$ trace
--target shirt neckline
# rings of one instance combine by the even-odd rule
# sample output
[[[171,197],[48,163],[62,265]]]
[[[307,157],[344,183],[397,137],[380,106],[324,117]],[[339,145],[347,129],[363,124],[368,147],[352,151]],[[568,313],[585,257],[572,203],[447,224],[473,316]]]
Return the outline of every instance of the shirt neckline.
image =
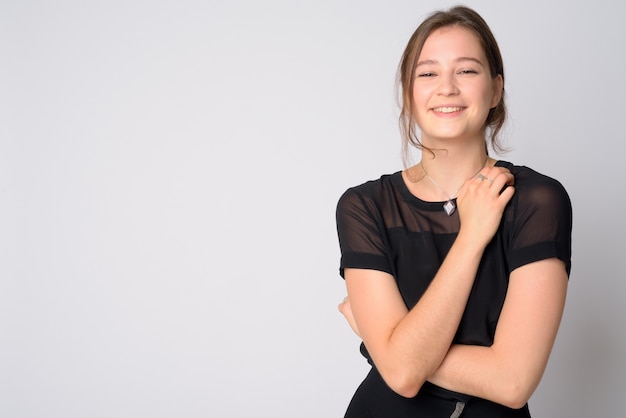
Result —
[[[427,201],[420,198],[411,193],[402,176],[402,169],[392,175],[393,180],[405,201],[422,209],[432,211],[442,211],[442,205],[447,202],[447,200],[435,201]],[[511,164],[502,160],[497,160],[493,166],[506,167]],[[456,204],[456,197],[451,200]]]

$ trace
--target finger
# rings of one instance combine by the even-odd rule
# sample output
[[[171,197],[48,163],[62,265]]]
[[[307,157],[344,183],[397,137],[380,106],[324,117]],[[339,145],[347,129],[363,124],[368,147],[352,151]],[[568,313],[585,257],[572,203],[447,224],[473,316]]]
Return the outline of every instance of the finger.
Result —
[[[511,173],[507,172],[497,173],[490,181],[490,186],[492,187],[500,193],[506,186],[512,186],[514,183],[514,177]]]
[[[481,185],[483,184],[487,186],[487,187],[493,183],[494,179],[499,173],[488,168],[483,168],[474,178],[477,184]]]
[[[510,174],[509,170],[503,167],[485,167],[475,176],[477,179],[482,181],[486,180],[492,182],[500,174]]]
[[[498,195],[503,191],[505,187],[510,186],[514,184],[514,177],[509,170],[501,169],[499,167],[483,171],[476,176],[478,186],[493,190],[493,195]]]
[[[506,206],[513,196],[515,192],[515,190],[514,186],[509,186],[507,185],[500,193],[498,197],[498,202],[499,200],[502,210]]]
[[[348,301],[348,297],[346,296],[343,300],[338,306],[338,308],[341,313],[345,315],[344,311],[347,305]]]
[[[482,182],[486,180],[491,182],[494,180],[492,179],[486,175],[482,173],[478,173],[480,174],[477,174],[476,179]]]

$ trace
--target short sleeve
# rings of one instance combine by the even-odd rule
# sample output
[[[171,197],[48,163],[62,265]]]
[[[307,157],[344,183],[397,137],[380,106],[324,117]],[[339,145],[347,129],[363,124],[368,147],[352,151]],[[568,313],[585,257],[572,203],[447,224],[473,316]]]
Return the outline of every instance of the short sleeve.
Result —
[[[340,198],[337,206],[336,215],[337,229],[341,253],[340,274],[344,277],[344,268],[355,268],[379,270],[391,274],[391,268],[388,260],[381,218],[379,211],[371,198],[360,187],[347,190]]]
[[[522,174],[519,181],[525,185],[517,188],[514,204],[509,256],[509,266],[510,272],[523,265],[544,259],[557,258],[565,263],[568,276],[571,269],[571,247],[572,213],[571,201],[566,191],[560,183],[553,179],[533,173],[537,176],[533,181],[526,182]],[[516,186],[518,181],[516,175]]]

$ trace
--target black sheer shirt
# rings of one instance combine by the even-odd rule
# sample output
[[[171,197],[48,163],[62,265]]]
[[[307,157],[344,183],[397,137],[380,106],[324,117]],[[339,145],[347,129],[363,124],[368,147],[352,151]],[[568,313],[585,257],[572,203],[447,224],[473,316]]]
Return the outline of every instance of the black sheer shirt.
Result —
[[[394,277],[406,306],[410,309],[418,302],[441,265],[458,233],[460,224],[457,211],[449,217],[443,210],[443,202],[427,202],[416,197],[408,190],[400,171],[346,190],[339,201],[336,214],[338,234],[341,252],[340,273],[343,278],[344,268],[373,269],[388,273]],[[559,182],[524,166],[518,166],[499,160],[495,165],[508,168],[515,177],[515,193],[505,210],[499,229],[485,250],[466,307],[453,343],[488,346],[493,343],[496,327],[506,294],[510,273],[520,266],[544,259],[557,258],[563,261],[568,275],[570,271],[572,214],[571,203],[567,192]],[[362,354],[372,363],[365,347],[361,345]]]

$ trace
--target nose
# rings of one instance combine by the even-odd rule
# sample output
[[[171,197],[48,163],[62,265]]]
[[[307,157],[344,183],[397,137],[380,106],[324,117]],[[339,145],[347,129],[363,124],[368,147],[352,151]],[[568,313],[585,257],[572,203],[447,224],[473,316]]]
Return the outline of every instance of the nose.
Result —
[[[439,89],[439,94],[446,96],[455,95],[459,92],[454,75],[450,74],[442,74],[440,77]]]

